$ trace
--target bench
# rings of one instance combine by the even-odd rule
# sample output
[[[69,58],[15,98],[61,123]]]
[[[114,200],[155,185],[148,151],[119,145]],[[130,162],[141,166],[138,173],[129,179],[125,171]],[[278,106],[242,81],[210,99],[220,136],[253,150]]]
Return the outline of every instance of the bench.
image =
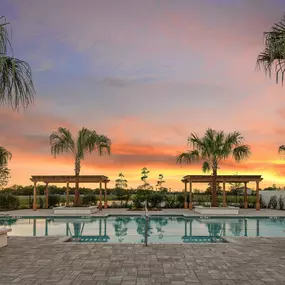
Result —
[[[11,231],[11,229],[2,228],[2,230],[0,227],[0,248],[3,247],[7,246],[7,233]]]

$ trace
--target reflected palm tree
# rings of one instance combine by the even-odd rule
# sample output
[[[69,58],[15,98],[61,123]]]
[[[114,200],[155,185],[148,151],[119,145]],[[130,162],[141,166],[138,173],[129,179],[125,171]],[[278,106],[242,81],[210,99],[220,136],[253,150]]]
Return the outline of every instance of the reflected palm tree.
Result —
[[[155,223],[157,232],[159,233],[159,239],[162,239],[163,237],[164,229],[163,231],[162,227],[167,225],[168,223],[168,219],[163,217],[159,217],[155,218],[151,218],[150,222],[153,223],[151,222]]]
[[[177,223],[180,223],[178,224],[185,222],[185,218],[183,217],[177,217],[176,219]]]
[[[135,219],[135,221],[137,225],[137,232],[140,236],[141,234],[143,238],[141,239],[141,243],[143,243],[144,242],[145,234],[146,221],[144,217],[139,217]],[[150,231],[151,227],[150,229],[150,224],[149,222],[148,229],[148,235],[149,237],[152,232]]]
[[[0,226],[5,226],[9,225],[10,226],[14,224],[16,224],[16,223],[18,219],[13,219],[15,218],[11,219],[5,220],[7,219],[0,220]]]
[[[127,234],[128,228],[127,226],[131,219],[130,217],[117,217],[113,225],[114,226],[115,234],[118,237],[118,241],[121,242],[125,239],[124,238]]]
[[[77,237],[81,237],[84,229],[84,223],[76,222],[71,224],[73,224],[74,231],[74,235],[72,236]]]
[[[240,219],[239,219],[237,223],[230,223],[230,230],[233,234],[235,236],[240,236],[243,230],[244,226],[244,221]]]
[[[209,235],[212,236],[219,236],[221,235],[222,225],[221,223],[209,223],[207,224]]]

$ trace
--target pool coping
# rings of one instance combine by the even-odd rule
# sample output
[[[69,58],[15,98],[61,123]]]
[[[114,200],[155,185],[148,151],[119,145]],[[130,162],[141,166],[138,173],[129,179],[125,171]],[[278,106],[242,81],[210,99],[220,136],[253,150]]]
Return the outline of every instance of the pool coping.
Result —
[[[126,213],[119,213],[117,214],[92,215],[83,215],[85,216],[79,215],[33,215],[35,216],[27,215],[22,215],[16,216],[14,215],[0,216],[0,220],[13,219],[63,219],[61,218],[72,219],[76,218],[85,219],[89,219],[104,218],[121,216],[122,217],[145,217],[145,214],[134,213],[130,214]],[[285,216],[275,216],[277,215],[271,216],[272,215],[264,216],[258,216],[241,215],[243,216],[237,215],[194,215],[178,214],[174,214],[167,213],[163,214],[149,214],[150,217],[173,217],[171,216],[178,217],[188,218],[209,219],[223,218],[232,219],[281,219],[279,218],[285,219]]]

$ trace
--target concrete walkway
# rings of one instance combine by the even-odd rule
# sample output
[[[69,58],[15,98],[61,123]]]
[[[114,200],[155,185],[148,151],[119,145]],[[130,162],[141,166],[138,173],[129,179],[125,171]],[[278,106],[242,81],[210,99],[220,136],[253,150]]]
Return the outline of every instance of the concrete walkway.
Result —
[[[257,216],[264,217],[285,216],[285,211],[281,210],[261,209],[259,212],[254,209],[240,209],[239,215],[233,215],[237,217],[241,216],[245,216],[252,217],[250,216],[259,217]],[[21,216],[54,216],[52,209],[42,209],[35,211],[31,209],[26,209],[24,210],[20,210],[0,212],[0,218],[2,215]],[[114,208],[114,209],[110,208],[108,209],[104,209],[93,214],[90,216],[94,216],[117,215],[115,214],[124,215],[143,215],[145,211],[129,211],[126,209]],[[196,216],[202,216],[196,213],[192,210],[184,209],[164,209],[161,211],[149,211],[149,214],[158,215],[175,215]],[[206,216],[211,216],[210,214]]]
[[[99,285],[108,284],[135,285],[151,284],[162,285],[183,285],[187,284],[196,285],[275,285],[285,284],[285,238],[279,238],[235,238],[238,243],[224,244],[154,245],[147,247],[140,245],[122,245],[95,244],[89,245],[79,244],[57,243],[58,237],[44,237],[36,238],[10,237],[8,247],[0,249],[0,285],[18,284],[81,285],[95,284]]]

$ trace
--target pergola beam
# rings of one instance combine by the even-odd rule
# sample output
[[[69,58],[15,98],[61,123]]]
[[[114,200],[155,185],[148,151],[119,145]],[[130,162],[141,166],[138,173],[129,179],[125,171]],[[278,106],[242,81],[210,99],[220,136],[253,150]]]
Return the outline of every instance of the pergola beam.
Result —
[[[75,175],[64,176],[60,175],[46,175],[44,176],[32,176],[30,180],[33,182],[53,183],[68,183],[66,182],[74,183],[76,182],[76,178]],[[101,175],[82,175],[80,176],[79,177],[79,183],[98,183],[103,182],[101,183],[108,182],[109,182],[109,178],[107,176]]]

